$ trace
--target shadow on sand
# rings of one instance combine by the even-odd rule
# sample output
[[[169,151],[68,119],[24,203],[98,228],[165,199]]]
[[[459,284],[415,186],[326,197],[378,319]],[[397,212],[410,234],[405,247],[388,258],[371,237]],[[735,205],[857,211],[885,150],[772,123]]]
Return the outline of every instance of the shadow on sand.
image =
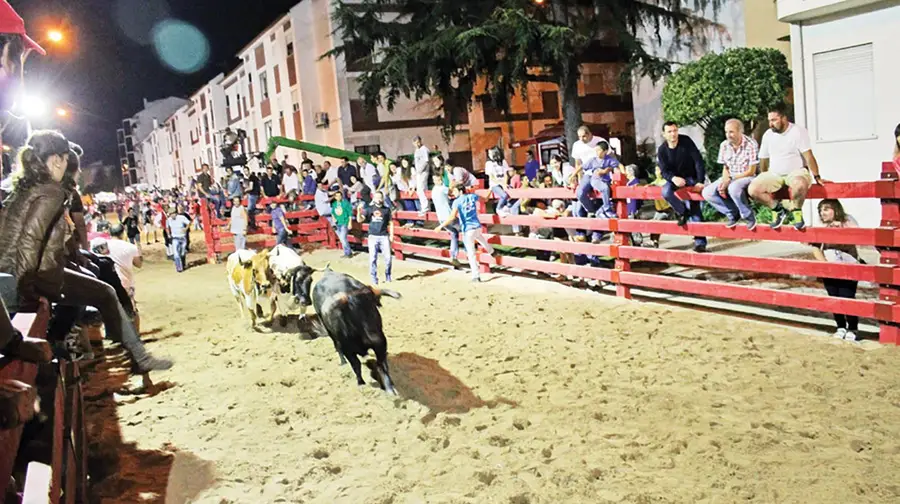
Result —
[[[115,503],[119,504],[140,503],[178,504],[190,502],[215,483],[214,465],[187,452],[179,452],[176,448],[167,446],[164,450],[145,450],[137,448],[137,443],[125,440],[121,430],[122,420],[119,415],[117,395],[121,403],[136,403],[147,397],[161,393],[175,385],[168,382],[150,384],[128,391],[130,362],[121,349],[108,347],[100,352],[102,357],[88,374],[84,387],[86,424],[88,444],[88,470],[91,480],[90,503]],[[152,410],[143,415],[126,421],[131,426],[142,422],[153,423]],[[128,398],[122,400],[122,393]]]
[[[438,361],[412,353],[405,352],[389,356],[390,373],[396,388],[401,397],[415,401],[429,408],[429,413],[420,420],[426,424],[434,420],[438,413],[465,413],[471,410],[484,407],[493,408],[500,404],[506,404],[517,408],[518,403],[504,398],[497,398],[486,401],[479,397],[467,386],[440,365]],[[371,370],[375,364],[373,359],[366,363]]]

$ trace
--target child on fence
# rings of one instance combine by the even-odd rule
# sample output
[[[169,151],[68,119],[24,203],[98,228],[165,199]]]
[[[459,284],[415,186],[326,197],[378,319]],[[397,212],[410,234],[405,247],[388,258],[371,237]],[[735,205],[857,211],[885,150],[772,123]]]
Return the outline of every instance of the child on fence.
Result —
[[[856,245],[813,244],[814,248],[813,253],[817,260],[838,263],[861,264]],[[858,227],[856,220],[851,216],[846,214],[840,202],[835,199],[825,199],[818,204],[818,211],[821,222],[827,227],[848,228]],[[858,282],[853,280],[825,278],[823,280],[824,286],[829,296],[850,299],[855,299]],[[858,317],[835,313],[834,317],[837,327],[834,337],[848,341],[855,341],[858,328]]]
[[[341,243],[343,251],[343,257],[348,258],[352,257],[352,252],[349,244],[348,237],[350,226],[350,221],[352,214],[352,208],[349,202],[344,198],[342,191],[336,191],[333,196],[332,209],[332,216],[334,219],[336,233]]]
[[[288,224],[285,215],[284,205],[272,201],[270,214],[271,218],[273,232],[276,236],[276,245],[282,244],[290,247],[290,243],[288,237]]]
[[[230,219],[230,230],[233,235],[234,245],[236,251],[246,249],[247,230],[249,222],[249,216],[245,208],[242,206],[240,197],[236,196],[232,199],[233,207]]]

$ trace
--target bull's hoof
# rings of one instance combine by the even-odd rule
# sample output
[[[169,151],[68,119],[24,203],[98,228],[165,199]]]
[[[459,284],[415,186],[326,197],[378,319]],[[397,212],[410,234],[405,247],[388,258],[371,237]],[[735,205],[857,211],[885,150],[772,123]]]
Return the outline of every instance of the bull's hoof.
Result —
[[[277,319],[280,326],[281,327],[283,328],[287,326],[287,318],[282,316],[278,316]]]

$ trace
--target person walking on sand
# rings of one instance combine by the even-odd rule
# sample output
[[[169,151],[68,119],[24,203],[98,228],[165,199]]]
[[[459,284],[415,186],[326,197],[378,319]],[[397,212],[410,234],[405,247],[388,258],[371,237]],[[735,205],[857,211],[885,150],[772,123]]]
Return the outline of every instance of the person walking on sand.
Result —
[[[358,207],[357,216],[358,223],[368,223],[368,246],[369,252],[370,274],[373,284],[378,284],[377,258],[379,253],[383,255],[385,262],[385,283],[391,283],[392,258],[391,253],[391,243],[394,237],[394,233],[391,209],[385,204],[383,194],[377,191],[373,193],[371,205]]]
[[[177,272],[182,273],[186,267],[185,263],[188,229],[190,225],[190,221],[186,216],[181,213],[176,212],[167,219],[167,227],[173,247],[174,260]]]
[[[246,249],[247,232],[249,225],[249,219],[248,212],[241,203],[241,197],[235,196],[232,201],[233,203],[230,219],[230,230],[233,235],[234,245],[236,251]]]
[[[457,183],[451,190],[451,197],[455,198],[451,207],[450,215],[434,231],[439,231],[450,226],[458,218],[463,238],[464,245],[471,269],[473,282],[481,282],[477,254],[475,243],[479,242],[489,254],[495,255],[496,251],[487,241],[481,231],[481,225],[478,215],[479,196],[474,193],[465,194],[465,184]]]

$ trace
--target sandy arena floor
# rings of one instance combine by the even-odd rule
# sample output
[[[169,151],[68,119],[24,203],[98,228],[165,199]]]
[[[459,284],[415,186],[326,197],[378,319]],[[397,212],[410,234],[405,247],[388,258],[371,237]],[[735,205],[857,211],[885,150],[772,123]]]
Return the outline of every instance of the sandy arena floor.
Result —
[[[301,340],[294,325],[271,332],[250,332],[227,288],[224,266],[198,266],[181,275],[158,257],[137,276],[143,335],[152,351],[178,359],[173,371],[153,374],[161,389],[153,395],[118,394],[125,377],[115,355],[95,369],[87,394],[93,470],[97,502],[392,504],[422,503],[525,504],[578,503],[884,503],[900,501],[900,351],[895,348],[864,349],[801,330],[653,304],[632,303],[547,282],[489,275],[490,282],[472,286],[465,272],[446,271],[438,266],[396,262],[393,287],[404,295],[403,301],[383,300],[392,374],[402,398],[391,398],[372,386],[357,388],[349,366],[340,367],[330,339]],[[367,279],[367,256],[341,261],[333,251],[318,251],[307,257],[313,267],[331,261],[334,268]]]

